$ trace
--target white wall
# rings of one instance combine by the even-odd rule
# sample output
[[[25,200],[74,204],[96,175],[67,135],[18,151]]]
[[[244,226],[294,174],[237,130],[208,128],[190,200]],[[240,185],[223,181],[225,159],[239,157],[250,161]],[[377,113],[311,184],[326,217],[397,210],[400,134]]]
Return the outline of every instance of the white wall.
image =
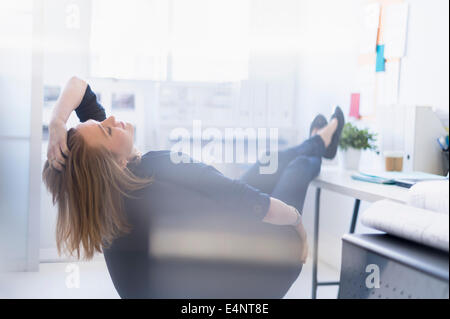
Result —
[[[298,121],[305,138],[311,119],[320,111],[328,117],[334,105],[340,105],[347,114],[349,109],[350,95],[356,88],[356,75],[359,44],[359,29],[361,18],[361,7],[367,0],[303,0],[301,4],[301,50],[299,58]],[[448,38],[449,28],[449,2],[445,0],[406,0],[409,4],[409,16],[406,55],[401,64],[399,104],[431,105],[448,112],[449,100],[449,42]],[[321,203],[320,244],[320,258],[336,268],[340,268],[341,237],[349,229],[354,200],[323,190]],[[305,221],[312,242],[312,228],[314,209],[314,189],[310,188],[304,210]],[[356,231],[361,232],[371,231],[358,223]],[[360,213],[369,205],[363,202],[360,209]]]
[[[23,271],[34,271],[38,269],[38,241],[39,237],[37,225],[39,221],[39,181],[39,144],[41,131],[39,119],[42,107],[42,56],[36,42],[32,40],[41,37],[43,21],[41,1],[22,0],[10,2],[0,1],[0,150],[0,218],[0,272],[4,270]]]
[[[89,65],[89,44],[91,25],[91,0],[45,0],[45,59],[44,72],[46,84],[64,84],[69,78],[75,74],[81,77],[87,77]]]
[[[402,61],[401,67],[399,100],[401,104],[431,105],[448,113],[449,105],[449,1],[445,0],[409,0],[409,17],[406,56]]]

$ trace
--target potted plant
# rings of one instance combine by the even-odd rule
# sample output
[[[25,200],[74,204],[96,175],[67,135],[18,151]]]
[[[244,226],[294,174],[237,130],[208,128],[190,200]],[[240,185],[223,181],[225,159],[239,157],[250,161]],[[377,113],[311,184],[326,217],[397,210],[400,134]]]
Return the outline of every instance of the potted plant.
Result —
[[[361,150],[375,150],[376,148],[374,142],[376,141],[375,134],[369,132],[368,129],[359,129],[355,126],[350,123],[346,123],[341,134],[339,145],[340,149],[339,150],[340,164],[346,169],[354,170],[358,170],[361,156]]]

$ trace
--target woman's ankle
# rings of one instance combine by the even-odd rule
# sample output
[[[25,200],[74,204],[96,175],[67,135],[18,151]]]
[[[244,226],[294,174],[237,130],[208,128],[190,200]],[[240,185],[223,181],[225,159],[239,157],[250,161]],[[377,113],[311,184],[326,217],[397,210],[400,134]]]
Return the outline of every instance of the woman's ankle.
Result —
[[[321,137],[324,143],[326,148],[330,145],[333,135],[337,128],[338,124],[338,123],[337,119],[332,119],[328,125],[318,131],[317,134],[318,135]]]
[[[327,136],[329,135],[327,134],[323,131],[319,131],[317,134],[319,136],[320,136],[324,144],[325,148],[327,148],[331,142],[331,138]]]

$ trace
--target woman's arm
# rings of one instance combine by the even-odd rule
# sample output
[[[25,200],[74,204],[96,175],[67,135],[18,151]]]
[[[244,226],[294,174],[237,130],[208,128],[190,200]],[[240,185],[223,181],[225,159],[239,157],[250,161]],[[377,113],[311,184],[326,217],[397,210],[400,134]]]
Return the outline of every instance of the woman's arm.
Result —
[[[58,99],[52,113],[49,125],[49,140],[47,152],[47,158],[51,166],[60,171],[65,162],[64,156],[67,156],[68,152],[67,143],[67,133],[66,124],[70,115],[80,104],[83,98],[87,86],[86,82],[76,77],[72,77],[65,86],[62,93]]]
[[[55,122],[62,122],[65,124],[73,111],[80,105],[84,95],[87,87],[87,83],[83,80],[76,77],[72,77],[66,84],[61,95],[59,97],[53,110],[50,123]]]
[[[275,198],[271,197],[270,200],[270,205],[266,215],[263,220],[264,222],[276,225],[294,225],[297,220],[297,214],[295,208]]]
[[[174,163],[170,157],[175,153],[168,151],[160,151],[144,156],[141,163],[141,167],[149,176],[153,176],[159,180],[172,182],[180,186],[183,186],[196,191],[217,202],[218,204],[228,208],[232,211],[238,212],[252,217],[256,220],[277,225],[294,225],[297,220],[297,213],[295,208],[258,190],[239,180],[230,179],[210,165],[202,163],[191,163],[192,159],[188,156],[184,154],[184,160],[179,163]]]
[[[294,225],[295,228],[300,238],[301,242],[301,261],[303,264],[307,262],[306,261],[308,253],[307,234],[302,222],[302,216],[298,214],[297,210],[293,207],[275,198],[271,197],[270,200],[270,205],[267,213],[262,222],[264,222],[276,225]]]
[[[295,208],[279,200],[274,198],[247,184],[239,180],[234,180],[227,177],[213,167],[202,163],[192,163],[188,155],[184,155],[185,162],[174,163],[170,157],[175,153],[168,151],[157,151],[150,152],[143,156],[139,169],[143,176],[152,176],[157,180],[170,182],[187,188],[196,191],[214,201],[219,205],[230,210],[230,211],[257,221],[278,225],[293,225],[298,233],[301,240],[302,262],[305,263],[308,249],[306,238],[306,232],[303,227],[301,217],[297,226],[294,226],[297,221],[298,216]]]

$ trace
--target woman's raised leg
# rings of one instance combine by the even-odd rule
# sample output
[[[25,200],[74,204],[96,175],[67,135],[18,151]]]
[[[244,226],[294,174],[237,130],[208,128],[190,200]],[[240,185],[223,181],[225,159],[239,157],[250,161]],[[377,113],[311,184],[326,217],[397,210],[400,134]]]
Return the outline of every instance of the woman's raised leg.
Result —
[[[260,171],[262,164],[258,162],[253,165],[241,178],[241,180],[254,187],[259,189],[264,192],[271,194],[287,166],[295,159],[299,156],[314,157],[320,158],[324,156],[338,127],[338,119],[334,119],[324,127],[317,129],[315,134],[301,144],[282,151],[278,151],[278,166],[274,174],[261,174]]]
[[[271,194],[277,184],[285,169],[289,166],[290,162],[301,156],[315,157],[320,159],[325,152],[326,148],[323,140],[319,135],[315,135],[306,140],[300,145],[278,152],[278,166],[276,170],[273,174],[261,174],[260,171],[262,164],[258,162],[248,169],[241,178],[241,180],[254,187],[266,193]]]
[[[292,161],[289,164],[283,171],[270,196],[281,200],[287,204],[294,206],[301,214],[302,212],[307,190],[310,183],[313,179],[319,175],[322,161],[320,157],[304,156],[302,155],[297,157]]]

